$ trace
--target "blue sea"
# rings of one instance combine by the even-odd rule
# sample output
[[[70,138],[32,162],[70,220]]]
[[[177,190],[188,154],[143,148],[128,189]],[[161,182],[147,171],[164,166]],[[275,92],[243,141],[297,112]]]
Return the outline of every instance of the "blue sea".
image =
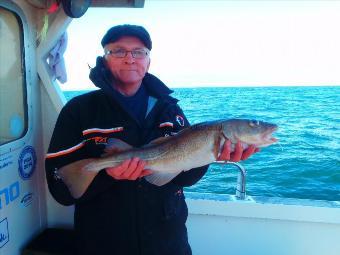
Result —
[[[191,124],[224,118],[248,118],[262,120],[277,124],[280,128],[274,135],[279,139],[279,143],[265,148],[242,163],[247,171],[247,195],[297,198],[340,201],[340,86],[332,87],[324,86],[320,87],[233,87],[175,88],[173,95],[180,100],[179,103]],[[235,194],[235,190],[238,172],[236,168],[232,166],[211,165],[207,174],[195,185],[186,189],[187,191],[208,193]],[[88,91],[64,91],[66,98],[68,99]]]

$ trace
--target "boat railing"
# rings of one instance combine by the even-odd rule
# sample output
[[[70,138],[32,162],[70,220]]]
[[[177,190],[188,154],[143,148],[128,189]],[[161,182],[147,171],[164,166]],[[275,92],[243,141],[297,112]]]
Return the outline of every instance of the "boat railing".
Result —
[[[214,161],[213,165],[214,164],[227,164],[235,166],[238,168],[239,172],[237,180],[236,190],[236,194],[235,195],[238,200],[245,200],[246,196],[246,170],[240,163],[228,161]]]

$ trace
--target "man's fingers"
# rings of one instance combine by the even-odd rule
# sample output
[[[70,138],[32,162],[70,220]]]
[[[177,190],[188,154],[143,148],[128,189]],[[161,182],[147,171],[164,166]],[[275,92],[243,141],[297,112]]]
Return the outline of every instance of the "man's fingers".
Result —
[[[142,177],[148,175],[152,173],[150,170],[145,171],[146,162],[137,158],[133,158],[131,159],[125,160],[124,162],[119,165],[115,167],[110,168],[106,168],[106,172],[112,177],[118,180],[136,180],[137,178]]]
[[[233,153],[230,156],[230,161],[236,162],[240,161],[242,156],[243,150],[242,145],[240,141],[238,141],[235,145],[235,149]]]
[[[135,158],[137,157],[133,158],[132,157],[132,161],[131,159],[130,162],[128,166],[122,174],[122,177],[125,179],[129,179],[129,178],[135,171],[137,167],[139,160],[139,158]]]
[[[122,179],[123,177],[121,176],[123,172],[127,169],[132,159],[128,159],[124,161],[119,165],[115,167],[110,168],[106,168],[106,172],[112,177],[116,179]]]
[[[131,180],[135,180],[140,177],[140,176],[146,165],[146,162],[141,160],[139,160],[136,167],[132,173],[129,177],[128,179]]]
[[[132,160],[133,159],[128,159],[126,160],[120,165],[116,167],[117,168],[113,170],[114,174],[118,177],[122,176],[122,175],[126,170],[129,166]]]
[[[141,173],[139,177],[141,178],[142,177],[149,175],[153,173],[153,171],[146,169],[144,169]]]
[[[251,156],[251,155],[255,153],[256,147],[253,145],[249,146],[246,150],[244,150],[242,155],[241,160],[245,160]]]
[[[231,141],[230,140],[226,140],[224,143],[221,153],[217,159],[218,160],[222,161],[226,161],[230,160],[231,145]]]

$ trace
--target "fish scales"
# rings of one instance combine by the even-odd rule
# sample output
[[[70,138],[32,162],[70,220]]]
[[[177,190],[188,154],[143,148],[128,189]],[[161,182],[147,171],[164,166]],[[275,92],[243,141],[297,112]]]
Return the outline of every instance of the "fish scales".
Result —
[[[188,170],[197,166],[198,163],[193,160],[199,156],[206,158],[207,165],[211,160],[217,145],[215,142],[216,138],[220,135],[221,130],[210,128],[212,126],[207,126],[207,128],[197,128],[193,127],[184,130],[175,136],[156,144],[152,144],[138,149],[134,149],[114,154],[110,157],[106,157],[96,160],[91,164],[86,166],[86,170],[93,171],[97,171],[101,169],[118,165],[127,159],[134,157],[140,158],[146,161],[146,168],[158,172],[168,171],[173,172],[177,172],[186,169]]]

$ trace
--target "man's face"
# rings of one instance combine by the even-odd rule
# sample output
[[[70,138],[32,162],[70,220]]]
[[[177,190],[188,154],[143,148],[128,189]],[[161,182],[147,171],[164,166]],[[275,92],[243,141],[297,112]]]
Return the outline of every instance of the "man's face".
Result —
[[[144,45],[137,37],[124,36],[118,40],[112,43],[107,44],[104,49],[106,54],[105,53],[105,58],[107,66],[120,85],[139,85],[144,77],[149,68],[150,64],[150,58],[148,54],[141,58],[133,57],[131,51],[142,51],[149,53],[148,49]],[[128,51],[125,57],[117,57],[120,53],[126,51]]]

